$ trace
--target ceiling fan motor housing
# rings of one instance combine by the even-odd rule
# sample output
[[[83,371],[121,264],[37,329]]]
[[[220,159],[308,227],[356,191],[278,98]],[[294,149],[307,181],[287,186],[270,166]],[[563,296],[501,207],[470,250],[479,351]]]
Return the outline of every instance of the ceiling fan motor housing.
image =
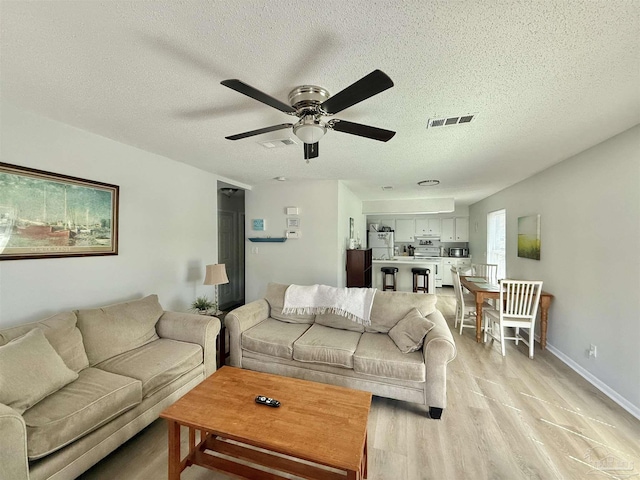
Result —
[[[306,110],[310,110],[317,114],[320,113],[318,107],[323,102],[327,100],[330,96],[329,92],[325,89],[321,87],[312,85],[302,85],[294,89],[289,93],[288,98],[290,105],[298,111],[298,114],[304,114]]]

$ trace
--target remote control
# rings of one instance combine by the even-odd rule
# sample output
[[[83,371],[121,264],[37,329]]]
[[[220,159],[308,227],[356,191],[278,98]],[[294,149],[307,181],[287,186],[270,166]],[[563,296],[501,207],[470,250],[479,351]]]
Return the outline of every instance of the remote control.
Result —
[[[277,407],[281,406],[279,401],[269,397],[263,396],[258,396],[255,398],[255,402],[259,404],[266,405],[272,407]]]

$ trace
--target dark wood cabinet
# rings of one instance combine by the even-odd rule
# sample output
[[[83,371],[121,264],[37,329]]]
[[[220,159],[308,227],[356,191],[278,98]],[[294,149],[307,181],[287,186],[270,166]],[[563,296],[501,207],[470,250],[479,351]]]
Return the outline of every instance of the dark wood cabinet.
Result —
[[[372,249],[358,250],[347,250],[346,267],[347,276],[346,283],[346,287],[364,287],[371,288],[372,284]]]

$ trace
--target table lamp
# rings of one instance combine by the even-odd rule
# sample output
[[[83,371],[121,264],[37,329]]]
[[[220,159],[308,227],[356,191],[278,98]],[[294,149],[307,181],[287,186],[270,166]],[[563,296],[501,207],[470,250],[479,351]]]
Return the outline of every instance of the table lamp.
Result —
[[[211,265],[207,265],[206,268],[205,278],[203,284],[206,285],[215,285],[215,292],[216,314],[220,312],[218,300],[218,285],[223,284],[229,283],[229,281],[226,273],[225,264],[215,264]]]

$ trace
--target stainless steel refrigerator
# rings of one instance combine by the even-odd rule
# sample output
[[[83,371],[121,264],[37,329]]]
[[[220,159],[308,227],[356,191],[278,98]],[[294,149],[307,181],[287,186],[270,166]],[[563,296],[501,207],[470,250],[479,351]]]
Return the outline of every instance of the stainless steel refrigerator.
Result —
[[[372,249],[372,258],[375,260],[384,260],[393,258],[394,246],[394,232],[382,232],[368,231],[368,247]]]

